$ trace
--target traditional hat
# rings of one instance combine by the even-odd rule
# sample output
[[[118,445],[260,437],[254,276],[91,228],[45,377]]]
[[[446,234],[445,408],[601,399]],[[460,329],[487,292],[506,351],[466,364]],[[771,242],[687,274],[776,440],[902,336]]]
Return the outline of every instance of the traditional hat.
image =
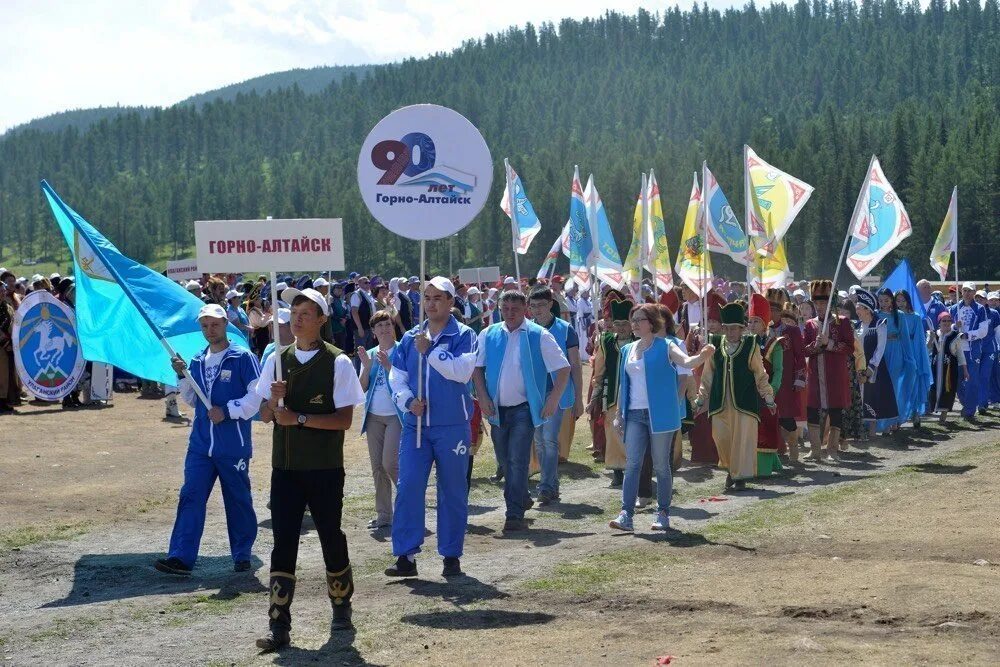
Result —
[[[859,287],[854,294],[856,298],[858,306],[863,306],[869,309],[872,313],[876,313],[878,310],[878,306],[877,299],[869,291]]]
[[[603,296],[602,307],[602,317],[605,319],[609,318],[611,314],[610,308],[612,303],[624,300],[625,298],[622,292],[616,289],[611,289]]]
[[[724,297],[713,289],[710,289],[706,296],[706,300],[708,308],[707,317],[708,320],[721,321],[721,309],[726,303]]]
[[[628,321],[631,312],[634,307],[634,303],[629,300],[617,300],[610,303],[610,316],[613,321]]]
[[[743,307],[737,303],[731,303],[721,307],[721,323],[725,325],[729,324],[734,325],[736,324],[746,326],[745,313]]]
[[[833,290],[833,284],[831,280],[825,279],[811,281],[809,285],[810,299],[815,300],[819,298],[829,300]]]
[[[767,323],[771,321],[770,304],[764,296],[757,293],[751,295],[748,318],[758,318]]]
[[[783,305],[789,300],[786,290],[782,288],[769,288],[766,294],[766,298],[771,306],[780,310]]]
[[[791,319],[797,323],[798,321],[799,315],[798,311],[796,307],[793,303],[789,302],[782,307],[780,316],[782,319],[787,318]]]
[[[678,312],[680,305],[679,299],[675,290],[671,289],[661,293],[660,299],[660,303],[666,307],[674,316]]]

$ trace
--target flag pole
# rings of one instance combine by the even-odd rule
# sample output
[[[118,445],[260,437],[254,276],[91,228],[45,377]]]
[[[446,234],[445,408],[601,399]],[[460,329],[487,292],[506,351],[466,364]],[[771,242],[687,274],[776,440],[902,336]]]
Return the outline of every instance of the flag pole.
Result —
[[[511,170],[509,161],[506,157],[504,160],[506,184],[505,185],[510,212],[512,236],[512,247],[514,256],[515,272],[517,283],[520,289],[521,277],[519,265],[518,250],[519,229],[516,221],[515,204],[512,188]]]
[[[281,358],[281,348],[278,317],[277,316],[277,306],[279,296],[276,291],[277,280],[276,279],[276,272],[271,271],[270,276],[272,296],[272,329],[275,348],[273,356],[275,360],[275,381],[280,382],[282,377]],[[279,407],[284,405],[284,398],[278,400]]]
[[[426,240],[420,240],[420,295],[418,311],[418,332],[423,332],[425,282]],[[417,400],[423,401],[423,384],[422,380],[424,360],[424,355],[418,353],[417,380]],[[421,445],[422,422],[425,419],[426,411],[421,416],[417,418],[416,431],[416,447],[420,449]]]
[[[707,260],[708,256],[704,199],[704,180],[707,167],[707,161],[703,161],[702,180],[699,198],[697,219],[700,220],[698,232],[700,253],[699,258],[701,302],[701,333],[704,345],[708,342],[707,321],[707,291],[706,285],[707,277]],[[696,171],[693,178],[697,181]]]
[[[639,263],[638,271],[639,285],[639,289],[636,298],[637,302],[642,302],[643,298],[643,282],[645,265],[649,257],[648,248],[648,188],[649,180],[647,175],[644,171],[641,176],[641,193],[640,197],[641,207],[641,225]]]
[[[744,184],[744,219],[745,233],[748,245],[748,254],[749,252],[756,262],[756,252],[751,241],[751,214],[752,208],[751,181],[747,164],[748,145],[744,143],[743,150]],[[746,270],[747,291],[746,295],[749,303],[752,288],[751,284],[752,266],[748,264]]]
[[[826,312],[824,317],[823,332],[824,334],[827,328],[833,300],[835,294],[840,271],[844,262],[849,242],[852,237],[854,222],[862,204],[864,195],[873,164],[876,158],[873,154],[865,174],[865,177],[854,208],[836,268],[831,289],[831,293],[827,303]]]
[[[154,324],[145,310],[138,302],[136,298],[128,288],[115,267],[106,260],[96,245],[90,242],[88,234],[80,226],[74,215],[70,212],[65,204],[49,185],[46,180],[42,180],[42,187],[58,205],[66,217],[76,229],[78,234],[88,239],[87,243],[96,255],[100,257],[102,263],[134,306],[161,343],[171,360],[178,356],[160,329]],[[211,409],[212,405],[207,397],[191,375],[189,370],[185,366],[184,375],[191,383],[196,393],[207,409]]]
[[[955,295],[955,302],[958,303],[961,295],[959,277],[958,250],[959,245],[958,226],[958,208],[957,185],[954,188],[955,210],[956,214],[954,222],[955,228],[955,247],[954,251],[955,261],[955,286],[956,290]]]

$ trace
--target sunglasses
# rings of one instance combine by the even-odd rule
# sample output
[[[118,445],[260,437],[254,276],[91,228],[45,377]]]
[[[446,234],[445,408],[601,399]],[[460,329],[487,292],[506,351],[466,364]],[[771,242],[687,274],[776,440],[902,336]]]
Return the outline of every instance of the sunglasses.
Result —
[[[648,318],[632,318],[631,321],[632,323],[649,322]]]

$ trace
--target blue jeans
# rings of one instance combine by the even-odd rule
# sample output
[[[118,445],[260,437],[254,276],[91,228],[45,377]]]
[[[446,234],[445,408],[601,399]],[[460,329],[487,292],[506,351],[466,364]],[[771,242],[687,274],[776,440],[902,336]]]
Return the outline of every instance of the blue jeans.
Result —
[[[547,421],[534,430],[534,440],[537,456],[541,470],[539,483],[537,489],[539,493],[546,493],[553,495],[559,495],[559,475],[558,471],[559,457],[559,434],[565,410],[561,409]]]
[[[528,497],[528,473],[531,447],[535,430],[528,404],[524,403],[518,406],[498,407],[499,425],[491,425],[491,435],[499,464],[504,473],[504,497],[506,505],[506,519],[523,519]]]
[[[651,452],[654,473],[657,479],[657,499],[659,511],[668,513],[672,495],[672,477],[671,466],[672,444],[674,432],[651,433],[648,410],[628,410],[625,421],[624,443],[626,452],[626,461],[622,491],[622,508],[630,517],[634,514],[639,482],[640,472],[647,447]]]
[[[979,354],[966,352],[966,356],[969,379],[961,381],[958,388],[958,398],[962,405],[962,415],[966,417],[975,416],[979,400],[979,379],[980,373]]]

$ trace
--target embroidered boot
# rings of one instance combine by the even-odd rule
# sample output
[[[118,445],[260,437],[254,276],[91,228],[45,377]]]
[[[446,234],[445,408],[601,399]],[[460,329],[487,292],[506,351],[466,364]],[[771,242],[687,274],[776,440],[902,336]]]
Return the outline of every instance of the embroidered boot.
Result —
[[[265,651],[274,651],[290,643],[290,632],[291,622],[290,607],[294,593],[296,579],[293,574],[281,572],[271,572],[270,581],[269,632],[263,637],[256,640],[256,646]]]
[[[338,573],[326,572],[328,592],[333,611],[333,617],[331,625],[331,631],[353,630],[351,600],[354,590],[351,565],[349,565]]]

